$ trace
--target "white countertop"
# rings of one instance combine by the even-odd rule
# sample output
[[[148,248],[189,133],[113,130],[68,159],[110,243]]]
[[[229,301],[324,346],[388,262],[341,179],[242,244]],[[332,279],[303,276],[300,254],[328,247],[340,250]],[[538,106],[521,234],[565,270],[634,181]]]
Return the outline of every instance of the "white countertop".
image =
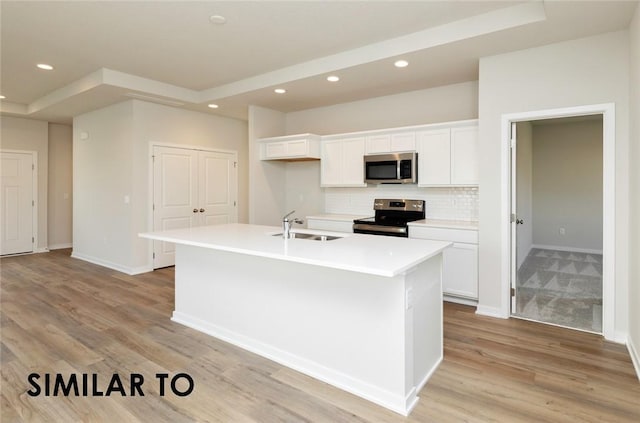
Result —
[[[476,221],[445,220],[441,219],[424,219],[422,220],[415,221],[407,223],[410,226],[420,226],[438,228],[456,229],[469,230],[478,230],[478,222]]]
[[[144,238],[263,257],[389,277],[400,275],[420,263],[436,255],[449,246],[449,242],[358,234],[333,233],[325,231],[297,229],[291,232],[337,235],[343,238],[330,241],[317,241],[306,239],[292,239],[286,240],[273,234],[282,232],[280,227],[239,224],[207,226],[139,234]]]

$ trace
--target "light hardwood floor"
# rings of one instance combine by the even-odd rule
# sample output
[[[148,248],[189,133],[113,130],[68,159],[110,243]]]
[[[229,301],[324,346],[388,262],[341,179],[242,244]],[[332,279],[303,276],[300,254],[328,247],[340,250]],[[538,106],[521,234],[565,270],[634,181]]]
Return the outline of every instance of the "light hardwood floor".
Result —
[[[606,342],[599,336],[515,319],[505,320],[476,316],[472,307],[445,304],[444,361],[421,393],[419,404],[408,419],[359,398],[260,357],[170,321],[173,305],[173,268],[133,277],[68,257],[71,250],[60,250],[49,253],[1,259],[1,421],[86,422],[280,422],[543,422],[640,422],[640,386],[625,346]],[[102,391],[115,372],[127,383],[132,372],[144,375],[144,396],[77,397],[29,396],[28,374],[33,373],[97,373]],[[190,396],[159,395],[155,373],[184,373],[191,375],[196,385]]]

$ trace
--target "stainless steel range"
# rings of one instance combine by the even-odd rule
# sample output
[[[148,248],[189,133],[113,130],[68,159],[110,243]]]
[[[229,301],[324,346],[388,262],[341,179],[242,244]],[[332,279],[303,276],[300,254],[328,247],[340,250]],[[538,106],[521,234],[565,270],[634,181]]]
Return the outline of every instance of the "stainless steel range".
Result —
[[[425,200],[390,199],[375,199],[374,204],[375,217],[354,220],[353,228],[354,233],[371,234],[401,237],[408,237],[408,222],[425,219]]]

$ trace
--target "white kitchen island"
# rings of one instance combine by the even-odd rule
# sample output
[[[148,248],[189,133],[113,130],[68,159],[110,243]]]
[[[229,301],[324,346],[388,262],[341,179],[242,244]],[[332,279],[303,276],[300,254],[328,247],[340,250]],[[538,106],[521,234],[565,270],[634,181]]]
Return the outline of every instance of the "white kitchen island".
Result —
[[[141,234],[145,238],[176,243],[175,292],[175,308],[173,320],[268,358],[407,416],[418,401],[417,394],[442,360],[443,347],[442,318],[441,252],[451,244],[446,242],[356,234],[338,234],[341,238],[329,241],[284,238],[272,235],[281,231],[276,227],[239,224],[228,224]],[[296,230],[300,233],[315,233],[319,231]]]

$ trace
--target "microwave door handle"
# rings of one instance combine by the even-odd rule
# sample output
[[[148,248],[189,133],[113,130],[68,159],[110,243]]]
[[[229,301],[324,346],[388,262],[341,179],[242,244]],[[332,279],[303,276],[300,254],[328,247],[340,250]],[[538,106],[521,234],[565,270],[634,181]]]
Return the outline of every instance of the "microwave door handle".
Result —
[[[396,163],[397,163],[397,175],[396,179],[399,181],[401,178],[401,161],[399,158]]]

